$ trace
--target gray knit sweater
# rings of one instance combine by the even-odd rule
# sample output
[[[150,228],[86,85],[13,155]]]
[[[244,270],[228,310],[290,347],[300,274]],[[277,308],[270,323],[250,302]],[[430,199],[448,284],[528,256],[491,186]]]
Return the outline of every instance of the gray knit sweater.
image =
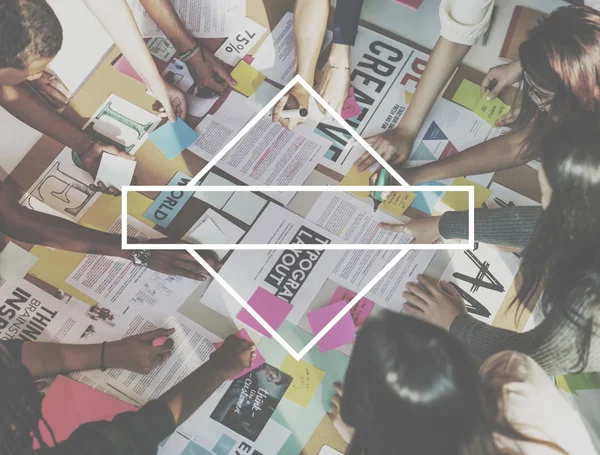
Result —
[[[493,327],[477,320],[468,314],[463,314],[454,319],[449,331],[459,337],[466,345],[472,353],[483,360],[501,351],[512,350],[523,352],[531,357],[550,375],[561,375],[573,372],[578,359],[577,348],[577,327],[562,316],[557,309],[551,309],[545,316],[543,322],[531,331],[521,333]],[[501,209],[475,210],[475,240],[480,242],[506,246],[523,247],[528,243],[536,223],[542,212],[541,207],[511,207]],[[467,212],[448,212],[440,218],[440,232],[445,239],[467,239]],[[589,359],[584,371],[600,371],[600,336],[591,336]],[[587,313],[591,309],[581,308],[581,314]]]

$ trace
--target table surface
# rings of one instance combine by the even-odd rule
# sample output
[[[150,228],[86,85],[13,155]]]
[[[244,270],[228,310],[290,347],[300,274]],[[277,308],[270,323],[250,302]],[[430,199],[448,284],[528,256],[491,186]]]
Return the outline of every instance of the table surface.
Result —
[[[151,111],[153,100],[145,94],[143,85],[113,70],[110,64],[120,54],[116,49],[110,50],[111,42],[92,16],[88,25],[89,13],[77,6],[67,11],[63,5],[58,6],[57,13],[65,26],[66,45],[57,59],[55,69],[70,87],[80,89],[64,115],[81,126],[110,93],[115,93]],[[439,23],[437,12],[438,0],[425,0],[420,10],[416,12],[395,3],[391,0],[366,0],[363,18],[396,35],[404,36],[425,48],[431,48],[439,35]],[[11,136],[20,138],[9,143],[10,160],[3,156],[0,165],[8,173],[16,168],[11,175],[22,187],[27,188],[61,150],[61,145],[45,137],[38,142],[40,135],[27,127],[20,127],[12,130]],[[194,176],[206,163],[193,154],[186,152],[173,160],[167,160],[151,142],[147,141],[137,154],[138,166],[136,173],[137,183],[158,185],[166,183],[178,169]],[[198,304],[198,289],[180,309],[184,314],[207,326],[219,336],[223,336],[235,329],[231,322],[207,308]],[[524,166],[519,168],[495,174],[494,181],[514,189],[531,198],[540,200],[533,169]],[[302,453],[313,455],[325,444],[342,450],[344,445],[326,415]],[[90,26],[94,33],[94,40],[91,48],[97,61],[86,55],[76,73],[61,73],[73,63],[72,56],[82,52],[82,39],[71,42],[68,37],[85,31]],[[499,20],[488,45],[480,50],[475,47],[470,53],[499,54],[488,50],[495,46],[499,49],[506,26]],[[444,269],[449,257],[447,252],[439,252],[427,272],[433,276],[439,276]],[[447,90],[451,91],[464,76],[478,83],[484,74],[463,67],[456,73],[455,82]],[[513,327],[513,317],[509,314],[502,320],[494,321],[495,325]],[[504,4],[499,17],[508,20],[513,9]],[[487,64],[475,66],[480,70],[499,63],[486,54]],[[77,12],[79,23],[74,24],[65,19],[64,14],[73,14]],[[534,1],[503,1],[508,4],[516,3],[537,6]],[[14,158],[20,153],[26,158],[20,163]],[[563,2],[547,0],[552,5],[557,6]],[[318,172],[312,178],[327,179]],[[59,0],[51,0],[52,5],[64,3]],[[292,4],[292,0],[276,0],[285,3]],[[4,120],[5,112],[0,112],[0,119]],[[11,122],[3,123],[3,128],[9,127]],[[502,35],[496,42],[494,38],[495,34]],[[264,0],[248,0],[255,4]],[[12,120],[13,128],[16,124],[17,120]],[[325,180],[321,183],[336,183]],[[73,2],[78,5],[84,2]]]

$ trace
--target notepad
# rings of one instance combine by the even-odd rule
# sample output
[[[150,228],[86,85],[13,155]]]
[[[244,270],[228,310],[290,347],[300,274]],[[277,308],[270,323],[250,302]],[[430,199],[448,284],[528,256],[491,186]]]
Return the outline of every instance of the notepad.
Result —
[[[108,186],[112,186],[118,189],[131,184],[137,163],[135,160],[128,160],[124,158],[104,152],[102,156],[98,172],[95,181],[96,183],[101,182],[108,187]]]
[[[482,97],[481,90],[479,86],[473,82],[466,79],[463,79],[451,100],[458,104],[470,110],[475,110]]]
[[[280,298],[270,293],[262,287],[258,288],[247,303],[275,330],[278,329],[292,309],[292,305]],[[246,309],[242,309],[236,318],[265,336],[271,339],[271,334],[259,324],[256,320]]]
[[[317,343],[320,352],[324,353],[342,346],[353,342],[355,336],[356,328],[349,312],[348,311]],[[313,335],[317,335],[348,303],[342,300],[342,301],[323,307],[308,313],[307,316]]]
[[[497,97],[488,101],[487,98],[489,91],[487,91],[475,107],[474,112],[487,122],[494,127],[498,119],[509,113],[511,106],[506,104]]]
[[[293,380],[283,397],[303,407],[307,407],[310,402],[313,398],[320,385],[322,380],[325,375],[324,371],[303,360],[296,361],[291,355],[287,355],[279,369],[293,378]]]
[[[249,97],[254,94],[254,93],[265,79],[265,75],[264,75],[251,66],[243,60],[241,60],[234,69],[231,74],[232,78],[238,83],[233,88],[237,91]]]
[[[161,127],[150,133],[149,137],[167,158],[172,159],[181,153],[189,146],[195,142],[199,137],[198,133],[186,124],[181,118],[177,117],[176,122],[168,122]]]

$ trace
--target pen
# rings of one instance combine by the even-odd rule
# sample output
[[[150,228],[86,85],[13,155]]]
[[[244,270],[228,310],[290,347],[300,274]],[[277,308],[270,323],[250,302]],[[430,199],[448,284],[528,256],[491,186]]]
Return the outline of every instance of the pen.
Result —
[[[286,119],[293,118],[302,118],[307,117],[308,113],[308,109],[304,108],[301,108],[297,109],[283,110],[278,117]]]
[[[375,186],[384,186],[389,176],[388,171],[384,168],[382,168],[379,173],[377,181]],[[373,195],[374,205],[374,212],[376,212],[379,205],[383,202],[382,193],[381,191],[375,191]]]

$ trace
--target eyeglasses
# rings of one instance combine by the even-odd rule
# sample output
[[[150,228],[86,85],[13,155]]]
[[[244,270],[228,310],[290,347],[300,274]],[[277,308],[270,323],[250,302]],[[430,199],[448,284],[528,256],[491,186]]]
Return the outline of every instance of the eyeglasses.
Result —
[[[544,108],[551,104],[555,99],[552,97],[544,102],[541,98],[545,98],[549,95],[542,94],[531,82],[529,78],[526,73],[524,73],[525,89],[529,98],[536,106],[539,110],[544,111]]]

